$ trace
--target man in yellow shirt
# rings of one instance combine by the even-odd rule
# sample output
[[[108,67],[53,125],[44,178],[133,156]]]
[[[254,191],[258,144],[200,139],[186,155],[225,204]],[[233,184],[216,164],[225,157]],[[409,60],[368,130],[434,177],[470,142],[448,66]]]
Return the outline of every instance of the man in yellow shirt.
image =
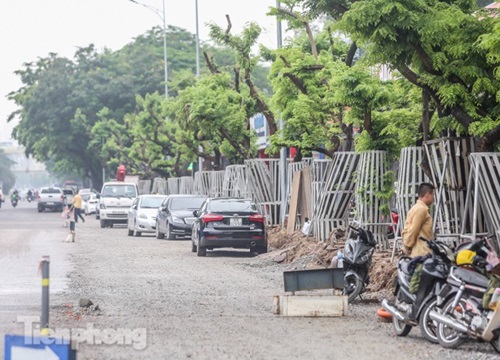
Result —
[[[418,189],[418,200],[408,213],[402,234],[403,244],[403,252],[411,257],[424,256],[431,251],[427,246],[426,242],[419,237],[421,237],[427,240],[431,240],[434,238],[433,227],[433,221],[428,209],[434,203],[434,186],[429,183],[422,183]]]
[[[432,250],[426,245],[426,240],[434,240],[433,227],[433,221],[428,209],[434,203],[434,186],[429,183],[422,183],[419,187],[417,192],[418,196],[417,202],[408,212],[404,228],[402,233],[403,243],[403,252],[413,258],[420,256],[426,256]],[[419,307],[429,290],[427,284],[429,284],[423,276],[421,271],[423,258],[417,265],[412,276],[411,282],[414,287],[416,298],[408,315],[408,321],[416,325],[416,318]],[[427,239],[422,240],[420,237]]]
[[[85,221],[85,220],[81,214],[82,203],[82,199],[79,193],[78,193],[74,195],[73,200],[74,214],[75,222],[78,222],[78,217],[80,217],[84,223]]]

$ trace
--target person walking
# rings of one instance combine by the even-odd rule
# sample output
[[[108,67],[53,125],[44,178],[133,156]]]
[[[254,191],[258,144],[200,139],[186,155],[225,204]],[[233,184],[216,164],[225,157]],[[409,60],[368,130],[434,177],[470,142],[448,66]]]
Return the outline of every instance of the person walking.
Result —
[[[428,208],[434,203],[434,186],[429,183],[422,183],[418,189],[418,199],[415,205],[409,210],[403,230],[402,234],[403,244],[403,252],[411,257],[421,256],[425,256],[431,251],[426,244],[426,241],[421,239],[431,240],[434,238],[433,227],[433,221]]]
[[[426,242],[434,239],[433,226],[433,221],[428,208],[434,203],[434,186],[429,183],[422,183],[418,189],[418,199],[415,205],[409,210],[402,234],[403,244],[403,253],[414,259],[411,261],[416,263],[411,279],[410,292],[416,294],[416,298],[408,315],[408,320],[416,325],[416,318],[419,307],[430,289],[429,286],[431,283],[422,272],[423,263],[427,256],[431,251]]]
[[[74,214],[75,222],[78,222],[78,217],[80,217],[84,223],[85,221],[85,220],[83,216],[81,215],[82,201],[81,195],[78,193],[74,195],[73,200],[73,204],[75,215]]]

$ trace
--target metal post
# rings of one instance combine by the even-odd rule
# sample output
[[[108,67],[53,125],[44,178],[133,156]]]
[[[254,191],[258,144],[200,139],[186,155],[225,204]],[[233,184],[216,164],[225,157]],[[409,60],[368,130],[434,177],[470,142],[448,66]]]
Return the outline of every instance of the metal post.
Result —
[[[167,53],[167,41],[166,37],[167,37],[166,17],[165,4],[165,0],[163,0],[163,37],[164,57],[164,70],[165,90],[165,98],[169,99],[168,98],[168,72]]]
[[[195,7],[196,27],[196,75],[199,76],[200,74],[200,48],[199,33],[199,29],[198,4],[198,0],[195,0]]]
[[[168,61],[167,54],[167,36],[166,15],[165,0],[163,0],[163,10],[161,14],[160,9],[148,5],[134,0],[129,0],[129,1],[142,6],[148,9],[156,14],[162,20],[163,24],[163,36],[164,58],[164,70],[165,92],[165,98],[169,99],[168,98],[168,66],[167,59]]]
[[[287,182],[286,180],[287,174],[286,168],[287,164],[286,158],[287,154],[286,148],[282,147],[280,151],[280,184],[281,204],[280,219],[281,224],[284,224],[285,219],[286,215],[287,199],[287,190],[286,186]],[[282,29],[281,22],[278,18],[277,23],[277,47],[278,49],[282,48]],[[282,132],[284,129],[284,121],[280,115],[279,123],[279,127]],[[276,1],[276,7],[279,8],[281,7],[280,1]]]
[[[199,29],[199,25],[198,0],[195,0],[195,11],[196,33],[196,76],[199,77],[200,75],[200,48]],[[198,158],[198,171],[203,171],[203,164],[204,160],[200,155]],[[199,145],[198,150],[199,152],[203,152],[203,146]]]
[[[41,336],[48,336],[49,332],[49,272],[50,256],[43,256],[40,264],[42,272],[42,305],[41,328]]]
[[[102,172],[102,184],[106,183],[105,182],[105,162],[103,159]],[[104,147],[104,138],[101,138],[102,142],[101,153]]]

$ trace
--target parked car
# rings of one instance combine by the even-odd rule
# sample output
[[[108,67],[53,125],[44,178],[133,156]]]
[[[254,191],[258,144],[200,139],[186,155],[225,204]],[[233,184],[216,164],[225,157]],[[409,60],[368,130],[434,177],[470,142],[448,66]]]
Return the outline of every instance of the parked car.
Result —
[[[96,194],[94,193],[89,194],[85,193],[81,196],[83,201],[82,206],[84,210],[85,215],[89,215],[95,213],[98,207],[99,201]]]
[[[128,212],[128,218],[127,227],[129,236],[140,236],[144,233],[154,233],[156,230],[156,220],[158,209],[167,196],[165,195],[139,195],[134,201]]]
[[[73,203],[73,198],[75,194],[74,190],[70,188],[64,188],[62,189],[65,199],[65,204],[70,205]]]
[[[39,213],[47,209],[49,209],[62,212],[65,204],[65,197],[62,189],[58,187],[45,187],[40,189],[37,200],[38,200],[37,208]]]
[[[197,252],[197,256],[206,256],[207,249],[212,250],[216,248],[224,248],[228,247],[242,249],[248,249],[252,252],[256,252],[260,254],[267,252],[268,245],[265,218],[259,211],[251,199],[235,198],[209,198],[203,204],[200,209],[193,212],[196,217],[192,229],[192,252]]]
[[[115,182],[108,182],[104,183],[99,197],[99,215],[101,228],[109,227],[113,227],[114,224],[127,224],[128,210],[137,196],[139,195],[137,185],[134,183],[120,182],[113,181]]]
[[[164,201],[158,211],[156,223],[156,236],[159,240],[165,238],[169,240],[173,240],[177,237],[190,237],[191,235],[192,225],[195,219],[192,211],[199,209],[200,207],[207,198],[207,196],[201,195],[169,195]]]

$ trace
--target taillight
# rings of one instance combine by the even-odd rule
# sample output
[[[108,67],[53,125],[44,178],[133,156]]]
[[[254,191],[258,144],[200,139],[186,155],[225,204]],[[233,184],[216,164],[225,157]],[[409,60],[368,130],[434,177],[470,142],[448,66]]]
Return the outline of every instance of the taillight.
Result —
[[[207,223],[217,221],[221,221],[223,220],[223,216],[222,215],[213,214],[209,214],[202,216],[202,218],[201,218],[204,223]]]
[[[265,221],[265,219],[263,215],[259,214],[254,214],[256,215],[251,215],[249,216],[249,220],[252,222],[260,222],[264,223]]]

